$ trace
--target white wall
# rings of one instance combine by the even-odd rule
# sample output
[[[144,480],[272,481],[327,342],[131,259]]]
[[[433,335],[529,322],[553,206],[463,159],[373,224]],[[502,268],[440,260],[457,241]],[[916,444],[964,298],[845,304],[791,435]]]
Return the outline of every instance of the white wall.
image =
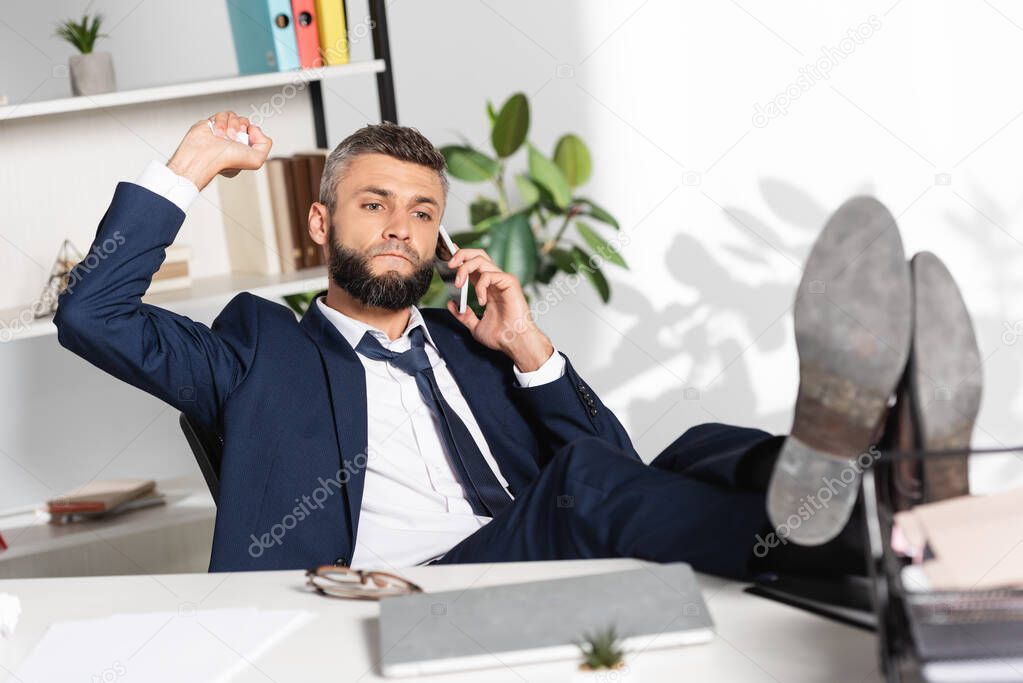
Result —
[[[808,247],[829,213],[854,193],[878,195],[898,219],[907,254],[929,249],[944,259],[959,282],[976,324],[986,391],[974,442],[988,447],[1023,443],[1023,392],[1020,387],[1023,344],[1005,329],[1023,331],[1021,196],[1016,162],[1023,137],[1023,91],[1006,81],[1004,66],[1018,63],[1023,51],[1023,9],[1006,1],[976,4],[907,0],[875,2],[568,2],[399,2],[391,3],[399,118],[442,143],[456,140],[455,130],[485,145],[484,101],[522,90],[531,97],[534,143],[548,150],[563,131],[581,134],[594,151],[594,178],[585,190],[617,215],[630,239],[624,251],[630,271],[606,266],[614,291],[607,307],[585,286],[539,320],[624,422],[643,457],[651,458],[688,426],[707,420],[747,424],[782,433],[789,428],[798,375],[790,307]],[[978,458],[972,472],[978,489],[1023,482],[1023,464],[1017,456]],[[445,221],[457,227],[478,187],[456,183]],[[753,116],[792,86],[796,92],[783,115],[764,121]],[[332,137],[356,122],[343,108],[332,109]]]
[[[876,193],[897,217],[908,253],[929,248],[944,259],[958,279],[976,321],[986,386],[975,442],[986,445],[1023,443],[1023,394],[1019,390],[1022,344],[1004,332],[1023,320],[1018,263],[1023,250],[1016,158],[1023,135],[1023,93],[1008,75],[1023,53],[1023,10],[1004,0],[973,4],[911,0],[853,3],[678,2],[631,0],[596,2],[393,0],[389,6],[400,121],[421,129],[438,144],[455,141],[459,132],[481,145],[487,141],[483,102],[523,90],[532,99],[532,141],[547,150],[563,131],[581,134],[594,151],[594,178],[585,190],[618,216],[630,242],[623,250],[631,270],[606,269],[615,293],[608,307],[584,287],[538,320],[626,425],[643,457],[650,458],[688,426],[711,419],[786,431],[798,378],[789,307],[809,245],[830,211],[854,193]],[[129,388],[114,388],[55,349],[27,350],[33,342],[14,342],[0,359],[11,378],[23,353],[37,360],[39,382],[84,381],[134,409],[123,412],[110,401],[77,406],[83,419],[112,430],[99,450],[82,429],[47,436],[44,450],[24,430],[35,421],[0,424],[0,481],[18,483],[2,494],[15,500],[40,498],[40,483],[70,485],[83,471],[60,472],[73,444],[90,450],[83,458],[95,469],[120,448],[115,462],[140,474],[193,467],[168,413],[148,424],[162,408]],[[229,74],[234,68],[225,13],[218,3],[143,3],[130,12],[118,3],[96,2],[117,24],[106,47],[114,52],[121,88]],[[24,4],[7,10],[0,28],[0,90],[17,99],[61,96],[67,84],[45,76],[68,52],[46,37],[52,20],[81,12],[75,3],[59,2],[42,9]],[[19,206],[47,206],[72,181],[75,195],[93,198],[70,230],[89,233],[113,190],[109,176],[93,177],[76,164],[54,163],[52,173],[18,195]],[[372,78],[329,82],[325,90],[331,143],[378,116]],[[754,111],[794,85],[823,54],[830,54],[828,78],[809,77],[782,115],[755,126]],[[981,490],[1023,479],[1020,459],[1010,456],[977,461],[973,481]],[[445,222],[455,230],[466,223],[466,204],[480,188],[455,182]],[[25,380],[8,384],[0,415],[30,413]],[[0,123],[0,197],[9,206],[10,161],[4,159],[12,125]],[[161,122],[160,148],[167,151],[194,116]],[[264,126],[276,138],[294,125],[285,114]],[[349,9],[354,35],[364,28],[365,7]],[[70,138],[75,118],[57,120],[54,133]],[[354,44],[355,59],[371,55],[368,38]],[[148,155],[115,169],[128,178]],[[3,224],[3,236],[23,236],[22,227]],[[849,29],[870,37],[843,44]],[[48,424],[67,419],[68,412],[54,411]],[[61,160],[68,146],[46,152]],[[12,258],[0,242],[0,258]]]
[[[1002,333],[1023,315],[1015,266],[1023,250],[1015,161],[1022,130],[1023,93],[1002,81],[999,65],[1016,63],[1021,50],[1018,10],[1011,4],[918,3],[907,0],[897,3],[576,3],[577,18],[492,4],[515,28],[484,5],[477,5],[467,23],[478,33],[502,35],[523,65],[504,88],[487,87],[488,95],[520,88],[534,94],[534,115],[550,123],[536,134],[538,144],[549,145],[561,130],[576,130],[595,148],[595,180],[587,192],[613,206],[633,239],[626,251],[630,273],[610,269],[616,293],[608,310],[587,293],[556,309],[542,322],[587,370],[590,380],[621,415],[645,457],[653,455],[687,425],[713,419],[784,431],[790,423],[797,371],[788,310],[808,245],[829,212],[854,193],[873,192],[897,215],[908,253],[929,248],[944,258],[960,282],[979,331],[986,391],[976,436],[983,445],[1016,444],[1021,440],[1020,344],[1005,344]],[[772,101],[825,53],[832,54],[830,78],[814,82],[793,101],[786,114],[759,128],[752,120],[756,105]],[[984,487],[1021,477],[1018,458],[978,461],[976,483]],[[484,73],[507,58],[484,50],[468,67]],[[558,62],[573,65],[574,78],[549,80]],[[419,121],[418,98],[400,112],[406,121]],[[868,39],[842,44],[849,29],[862,29]],[[684,388],[697,388],[699,400],[685,400]],[[398,70],[398,86],[414,76]],[[451,59],[442,68],[465,68]]]

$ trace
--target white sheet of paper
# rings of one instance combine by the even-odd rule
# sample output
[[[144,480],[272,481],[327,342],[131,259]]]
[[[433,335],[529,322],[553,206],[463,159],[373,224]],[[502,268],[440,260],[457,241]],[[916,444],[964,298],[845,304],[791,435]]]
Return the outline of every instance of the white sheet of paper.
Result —
[[[245,669],[265,651],[313,618],[313,613],[305,610],[265,610],[254,608],[222,608],[218,609],[120,614],[102,618],[62,621],[52,624],[10,680],[28,683],[49,683],[53,681],[136,680],[152,683],[178,683],[182,681],[228,681]]]

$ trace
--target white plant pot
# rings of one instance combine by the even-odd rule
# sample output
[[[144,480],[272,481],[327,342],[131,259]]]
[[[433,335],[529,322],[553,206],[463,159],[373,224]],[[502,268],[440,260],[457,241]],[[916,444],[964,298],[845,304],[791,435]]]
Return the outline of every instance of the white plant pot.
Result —
[[[638,673],[634,668],[633,662],[627,658],[619,669],[606,669],[590,670],[581,668],[577,669],[572,679],[572,683],[638,683],[639,679]]]
[[[72,55],[69,59],[69,68],[72,94],[76,96],[81,95],[91,95],[109,92],[116,90],[115,77],[111,55],[107,52],[93,52],[89,53]]]

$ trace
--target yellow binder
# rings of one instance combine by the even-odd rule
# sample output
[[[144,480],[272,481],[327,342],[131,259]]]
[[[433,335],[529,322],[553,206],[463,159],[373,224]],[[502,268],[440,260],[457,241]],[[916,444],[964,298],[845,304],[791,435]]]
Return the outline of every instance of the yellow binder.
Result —
[[[318,32],[320,51],[323,63],[328,66],[349,63],[348,44],[346,30],[344,6],[343,0],[316,0],[316,4]]]

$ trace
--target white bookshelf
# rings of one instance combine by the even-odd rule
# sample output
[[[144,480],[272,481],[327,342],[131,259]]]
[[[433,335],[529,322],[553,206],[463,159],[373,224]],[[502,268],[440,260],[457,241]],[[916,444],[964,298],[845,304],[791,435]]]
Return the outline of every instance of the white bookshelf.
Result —
[[[240,92],[257,89],[291,85],[299,87],[306,83],[354,75],[384,72],[386,66],[383,59],[373,60],[318,68],[230,77],[100,94],[91,96],[87,95],[17,104],[0,107],[0,122],[72,112],[118,107],[127,105],[169,101],[220,93]]]
[[[327,288],[326,267],[320,266],[285,274],[264,275],[248,273],[233,273],[201,278],[194,278],[190,287],[144,295],[143,302],[161,307],[189,317],[195,310],[224,307],[238,292],[246,291],[261,297],[274,300],[287,295]],[[25,323],[23,308],[0,311],[0,318],[10,329],[10,341],[54,335],[58,332],[51,316],[35,319]],[[16,325],[11,321],[19,321]]]
[[[0,261],[5,286],[0,291],[0,373],[8,382],[0,399],[0,428],[9,457],[0,457],[0,507],[27,505],[52,493],[50,487],[67,488],[95,476],[169,478],[198,473],[193,457],[180,433],[176,413],[159,400],[117,379],[59,346],[51,316],[33,320],[30,306],[44,287],[61,244],[68,239],[86,254],[118,182],[133,182],[150,160],[168,160],[190,125],[214,112],[230,110],[249,115],[270,105],[261,125],[274,140],[272,155],[282,156],[335,145],[356,126],[375,120],[397,121],[384,0],[367,0],[369,15],[358,9],[348,25],[370,30],[350,47],[351,63],[318,69],[236,76],[226,12],[218,22],[200,22],[202,36],[218,42],[197,61],[178,65],[174,51],[147,56],[145,41],[128,41],[117,54],[133,60],[134,85],[101,95],[69,97],[70,91],[51,93],[60,99],[33,101],[27,90],[0,106],[0,198],[2,202]],[[270,276],[235,270],[227,230],[238,226],[222,214],[216,181],[190,207],[174,243],[190,246],[191,287],[144,296],[144,300],[208,325],[228,301],[243,290],[277,302],[284,295],[326,289],[328,278],[324,268]],[[149,534],[161,541],[171,533],[159,530],[130,535],[141,544]],[[200,537],[195,525],[174,527],[173,534]],[[193,565],[203,571],[208,561],[209,539],[204,539],[206,559]],[[31,560],[53,563],[58,561],[43,551]],[[328,137],[326,113],[335,113]],[[80,553],[77,545],[58,552]],[[42,571],[36,563],[25,575]],[[9,330],[15,343],[3,343]]]
[[[37,119],[55,114],[75,114],[110,108],[163,102],[168,106],[180,107],[180,100],[192,97],[225,96],[268,88],[281,88],[291,85],[302,91],[304,84],[359,74],[379,73],[385,70],[387,64],[381,58],[335,66],[214,79],[148,88],[11,105],[0,108],[0,126],[7,121],[17,119]],[[246,291],[272,300],[291,294],[327,288],[326,268],[318,267],[287,274],[267,275],[239,272],[231,272],[193,279],[191,287],[146,295],[142,300],[190,317],[196,311],[222,307],[239,292]],[[0,309],[0,322],[5,326],[0,342],[12,341],[57,335],[52,316],[33,319],[26,305]]]

